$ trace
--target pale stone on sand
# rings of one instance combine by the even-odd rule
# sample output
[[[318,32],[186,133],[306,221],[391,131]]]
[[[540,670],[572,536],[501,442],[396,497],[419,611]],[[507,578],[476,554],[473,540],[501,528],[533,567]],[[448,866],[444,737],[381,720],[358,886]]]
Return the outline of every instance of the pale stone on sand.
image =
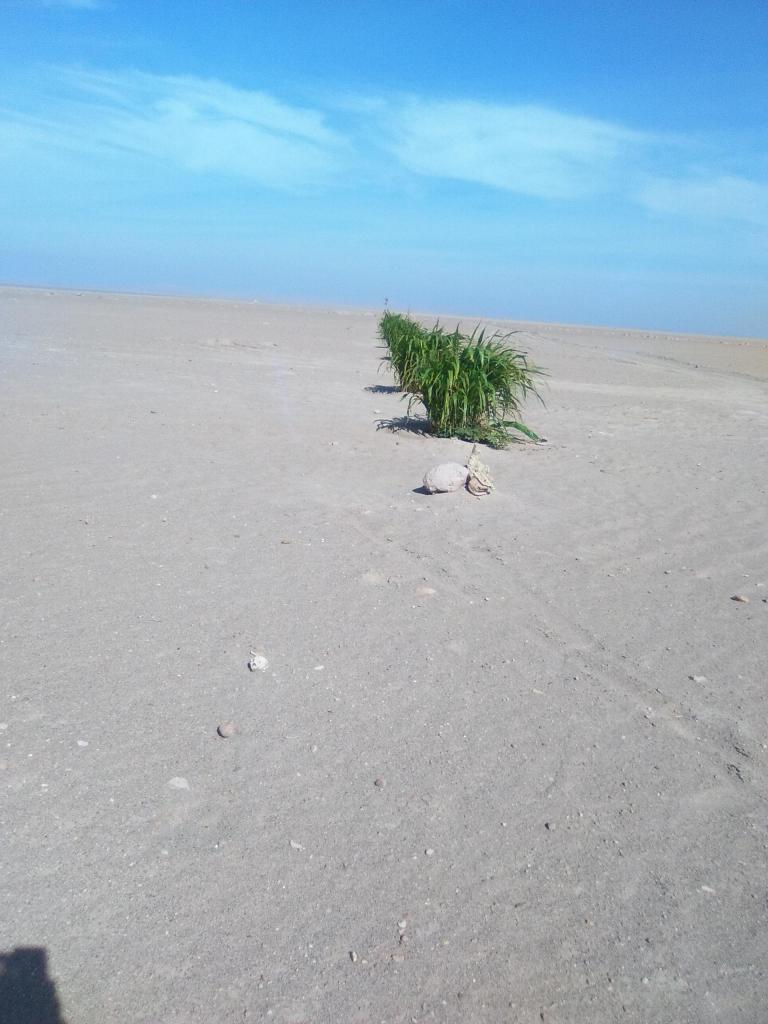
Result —
[[[469,474],[467,467],[456,463],[444,463],[431,468],[424,477],[423,486],[428,493],[441,493],[457,491],[466,485]]]

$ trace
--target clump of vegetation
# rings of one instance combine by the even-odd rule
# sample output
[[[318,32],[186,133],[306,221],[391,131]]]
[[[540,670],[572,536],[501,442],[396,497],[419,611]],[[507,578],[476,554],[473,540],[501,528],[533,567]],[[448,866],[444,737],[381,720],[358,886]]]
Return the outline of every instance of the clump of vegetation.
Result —
[[[418,384],[420,369],[427,359],[432,350],[442,344],[442,331],[437,324],[431,331],[426,330],[419,324],[407,316],[386,310],[381,319],[379,326],[380,335],[386,346],[387,352],[383,359],[392,367],[396,382],[401,389],[412,393]]]
[[[522,407],[529,394],[537,395],[536,378],[542,371],[528,362],[526,354],[513,348],[509,343],[510,334],[502,335],[497,332],[490,336],[477,329],[468,337],[457,329],[448,334],[437,324],[431,329],[426,329],[408,317],[387,310],[380,321],[380,332],[388,350],[385,360],[392,366],[397,381],[409,400],[409,412],[415,403],[421,403],[425,409],[429,430],[439,436],[450,436],[501,448],[523,436],[538,442],[538,435],[523,423],[521,417]]]

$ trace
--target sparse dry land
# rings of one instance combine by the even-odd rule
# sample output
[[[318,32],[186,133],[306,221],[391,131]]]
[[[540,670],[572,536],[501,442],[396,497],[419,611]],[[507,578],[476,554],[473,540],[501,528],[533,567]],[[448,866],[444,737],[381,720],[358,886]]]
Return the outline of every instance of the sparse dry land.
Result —
[[[764,1024],[768,1000],[768,343],[500,321],[548,372],[544,409],[530,401],[525,417],[550,443],[485,452],[497,489],[487,498],[416,493],[426,469],[440,461],[466,461],[468,443],[376,429],[377,421],[404,414],[398,394],[367,390],[392,383],[378,367],[377,312],[6,288],[0,291],[2,394],[0,781],[0,950],[43,948],[67,1024],[234,1024],[238,1022],[526,1022],[552,1024]],[[6,1002],[0,1020],[26,1021]]]

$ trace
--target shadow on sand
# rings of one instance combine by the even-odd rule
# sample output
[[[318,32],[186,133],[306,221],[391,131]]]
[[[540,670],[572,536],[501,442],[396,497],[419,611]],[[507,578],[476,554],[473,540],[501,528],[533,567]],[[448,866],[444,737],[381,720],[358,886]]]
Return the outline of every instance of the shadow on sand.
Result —
[[[375,385],[371,386],[367,386],[363,389],[367,392],[375,394],[394,394],[399,393],[402,389],[397,386],[383,385]]]
[[[415,434],[422,436],[432,436],[428,428],[428,422],[425,418],[417,417],[402,416],[389,419],[381,419],[377,421],[376,430],[386,430],[397,433],[404,432]]]
[[[65,1024],[55,986],[48,974],[48,959],[45,949],[37,947],[19,947],[8,953],[0,953],[0,1024]]]

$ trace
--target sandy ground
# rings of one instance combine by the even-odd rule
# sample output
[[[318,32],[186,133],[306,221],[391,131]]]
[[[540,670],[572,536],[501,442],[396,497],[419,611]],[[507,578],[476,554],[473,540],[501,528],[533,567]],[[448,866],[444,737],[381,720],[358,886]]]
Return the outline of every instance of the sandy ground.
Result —
[[[0,292],[2,391],[0,782],[0,1020],[5,1024],[232,1024],[245,1021],[307,1022],[762,1023],[768,1016],[768,602],[768,347],[766,343],[525,324],[518,339],[550,373],[543,407],[531,403],[527,418],[550,442],[486,455],[498,487],[490,498],[416,492],[429,465],[467,456],[467,444],[375,429],[378,421],[403,414],[399,395],[369,390],[392,382],[379,371],[375,313],[6,288]],[[266,671],[248,671],[251,649],[268,659]],[[229,719],[241,732],[221,740],[216,725]]]

